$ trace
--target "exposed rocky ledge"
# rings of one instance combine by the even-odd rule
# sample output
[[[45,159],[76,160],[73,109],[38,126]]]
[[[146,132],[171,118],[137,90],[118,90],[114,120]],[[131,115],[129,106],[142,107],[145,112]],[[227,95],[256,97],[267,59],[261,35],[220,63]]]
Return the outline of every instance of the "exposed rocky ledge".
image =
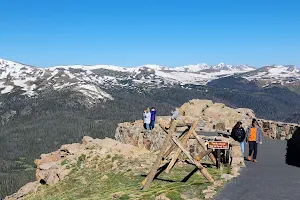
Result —
[[[40,159],[35,160],[35,164],[37,165],[36,174],[36,181],[28,183],[24,186],[16,193],[5,198],[5,200],[21,200],[31,195],[39,192],[41,188],[45,190],[45,187],[40,187],[43,185],[47,185],[51,186],[66,178],[72,170],[76,169],[76,167],[81,169],[87,167],[92,164],[95,165],[95,158],[112,159],[110,171],[113,172],[120,170],[118,160],[114,160],[111,156],[116,155],[122,155],[123,158],[129,160],[130,165],[124,170],[128,172],[128,168],[132,169],[136,172],[143,171],[149,171],[156,158],[156,152],[150,151],[144,148],[139,148],[129,144],[124,144],[118,141],[109,138],[103,139],[96,139],[86,136],[82,140],[82,144],[77,143],[64,145],[57,151],[46,154],[42,154]],[[227,181],[239,175],[239,170],[244,164],[241,155],[241,151],[238,143],[229,138],[215,137],[215,138],[230,142],[232,146],[232,157],[231,174],[222,174],[222,180],[216,181],[206,189],[202,191],[206,198],[210,198],[216,194],[215,190],[223,185]],[[194,142],[192,138],[189,142],[190,149],[193,149],[195,140]],[[203,137],[204,140],[213,139],[212,137]],[[109,178],[104,176],[99,181],[103,182],[103,180]],[[184,166],[183,160],[178,165]],[[159,195],[156,199],[162,198]],[[142,162],[135,162],[139,160]],[[83,162],[86,163],[82,165]]]
[[[12,195],[5,198],[5,200],[21,200],[25,198],[28,194],[36,192],[41,185],[53,185],[64,179],[71,171],[75,167],[81,167],[80,164],[83,160],[87,159],[92,160],[94,156],[99,156],[106,157],[108,153],[112,155],[116,154],[121,155],[125,158],[129,157],[136,158],[140,157],[141,155],[151,157],[147,159],[151,162],[156,156],[148,156],[150,153],[150,151],[143,149],[138,149],[137,147],[130,145],[121,143],[115,140],[109,138],[101,139],[94,139],[90,137],[86,136],[82,140],[82,144],[76,143],[63,145],[59,150],[46,154],[42,154],[40,159],[35,160],[35,164],[37,165],[36,172],[36,181],[27,184],[18,190],[18,192]],[[117,163],[113,163],[112,170],[116,169]]]
[[[196,130],[206,132],[230,132],[237,121],[241,121],[245,129],[251,122],[251,121],[255,116],[253,110],[245,108],[238,108],[236,109],[228,107],[220,103],[214,103],[210,100],[202,100],[194,99],[182,105],[179,109],[180,116],[178,119],[179,123],[184,122],[188,122],[192,123],[194,119],[199,118],[200,122]],[[164,134],[163,130],[159,127],[158,123],[169,124],[170,120],[170,116],[158,116],[156,126],[152,131],[151,134],[147,134],[143,127],[143,120],[138,120],[134,122],[126,122],[118,124],[115,136],[116,139],[124,143],[128,143],[140,147],[144,146],[148,149],[156,149],[160,148]],[[294,132],[299,125],[298,124],[278,122],[270,120],[261,119],[257,119],[258,123],[262,129],[265,136],[275,139],[287,140],[291,138]],[[181,127],[176,131],[182,131],[187,127]]]

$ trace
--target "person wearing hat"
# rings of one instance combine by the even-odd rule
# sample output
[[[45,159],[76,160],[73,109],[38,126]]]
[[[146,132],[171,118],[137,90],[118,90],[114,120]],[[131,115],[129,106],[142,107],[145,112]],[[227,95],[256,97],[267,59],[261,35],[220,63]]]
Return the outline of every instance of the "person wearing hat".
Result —
[[[256,158],[257,158],[258,147],[258,143],[262,144],[262,132],[257,123],[256,119],[253,119],[252,122],[251,126],[248,127],[246,131],[246,142],[249,142],[249,154],[247,160],[250,161],[251,161],[251,158],[253,152],[253,162],[257,162]]]
[[[241,151],[242,151],[242,155],[244,158],[244,141],[246,137],[246,133],[243,127],[242,126],[242,122],[238,121],[234,127],[233,128],[231,133],[231,137],[236,141],[240,143]]]

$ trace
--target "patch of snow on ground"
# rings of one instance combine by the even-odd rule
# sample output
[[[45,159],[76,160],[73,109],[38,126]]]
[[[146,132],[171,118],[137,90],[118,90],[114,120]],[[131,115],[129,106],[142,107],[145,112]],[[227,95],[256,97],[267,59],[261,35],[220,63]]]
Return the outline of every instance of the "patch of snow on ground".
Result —
[[[105,76],[103,77],[107,80],[115,80],[116,78],[112,76]]]
[[[17,86],[18,86],[22,88],[22,89],[27,91],[28,90],[32,90],[32,85],[35,89],[36,85],[35,84],[31,85],[27,82],[31,82],[32,80],[32,82],[36,80],[36,77],[26,77],[26,79],[20,79],[12,80],[12,81],[16,87]]]
[[[65,75],[68,75],[70,79],[76,79],[76,78],[73,74],[68,71],[64,72],[67,74]]]
[[[36,96],[38,93],[34,91],[28,91],[21,94],[24,95],[31,97]]]
[[[273,68],[269,69],[269,74],[272,78],[272,76],[279,77],[295,77],[300,76],[296,74],[298,73],[287,71],[285,67],[276,67],[278,68]]]
[[[7,85],[1,92],[1,94],[10,93],[14,87],[15,86]]]
[[[79,92],[83,93],[85,95],[90,97],[94,99],[98,98],[99,99],[107,98],[111,100],[113,100],[112,96],[109,94],[100,89],[94,85],[93,85],[87,84],[89,85],[80,85],[77,87]]]

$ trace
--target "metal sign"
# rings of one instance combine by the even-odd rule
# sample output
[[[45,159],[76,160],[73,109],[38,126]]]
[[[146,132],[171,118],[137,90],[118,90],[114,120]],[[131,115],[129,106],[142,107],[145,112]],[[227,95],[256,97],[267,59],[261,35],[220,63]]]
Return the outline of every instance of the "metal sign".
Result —
[[[209,141],[208,144],[208,148],[213,149],[229,149],[229,142],[219,141]]]

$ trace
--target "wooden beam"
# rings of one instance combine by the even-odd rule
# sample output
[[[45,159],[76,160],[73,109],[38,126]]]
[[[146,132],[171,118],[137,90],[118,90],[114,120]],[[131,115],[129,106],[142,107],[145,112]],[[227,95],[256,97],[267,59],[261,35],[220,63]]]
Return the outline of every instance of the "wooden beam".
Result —
[[[205,144],[205,142],[194,130],[193,134],[196,139],[200,145],[204,150],[207,150],[207,148]],[[209,156],[214,165],[215,165],[217,164],[215,156],[214,157],[213,153],[210,153]]]
[[[178,148],[176,144],[174,143],[172,139],[170,139],[171,143],[171,144],[167,149],[163,157],[163,159],[166,159],[172,152],[173,151],[177,148]],[[164,124],[160,123],[159,124],[162,129],[163,129],[166,134],[168,134],[168,131],[164,128]],[[184,135],[182,135],[178,138],[181,140],[183,139]]]
[[[184,153],[190,160],[191,162],[197,166],[204,177],[210,182],[214,182],[214,180],[207,170],[207,169],[203,167],[201,163],[192,158],[192,157],[188,151],[188,150],[184,149],[186,148],[182,146],[180,142],[176,137],[172,137],[173,140]]]
[[[174,148],[176,145],[170,137],[170,139],[171,145],[169,146],[164,154],[163,159],[165,159],[174,149]],[[168,135],[169,133],[165,128],[165,126],[164,128],[165,124],[162,124],[160,121],[159,123],[160,127],[162,128],[164,132]]]
[[[157,154],[157,158],[150,171],[146,178],[142,183],[143,187],[143,190],[147,190],[150,186],[156,174],[158,169],[160,166],[162,162],[163,156],[167,147],[167,146],[169,142],[172,137],[173,133],[175,132],[177,121],[175,120],[171,120],[171,125],[170,130],[164,141],[160,151],[158,155]],[[146,184],[143,184],[144,183]]]
[[[213,150],[212,149],[208,149],[210,150],[203,151],[199,153],[199,154],[195,156],[195,160],[199,161],[205,156],[211,153],[212,153]]]
[[[219,149],[216,150],[217,154],[217,167],[220,171],[222,169],[221,156],[221,150]]]
[[[194,130],[196,127],[198,123],[198,119],[196,119],[193,124],[190,128],[188,132],[189,133],[186,133],[183,137],[181,144],[184,146],[182,147],[186,147],[190,136],[193,134]],[[172,168],[176,162],[181,152],[181,149],[179,148],[174,155],[166,170],[166,173],[169,173]]]

